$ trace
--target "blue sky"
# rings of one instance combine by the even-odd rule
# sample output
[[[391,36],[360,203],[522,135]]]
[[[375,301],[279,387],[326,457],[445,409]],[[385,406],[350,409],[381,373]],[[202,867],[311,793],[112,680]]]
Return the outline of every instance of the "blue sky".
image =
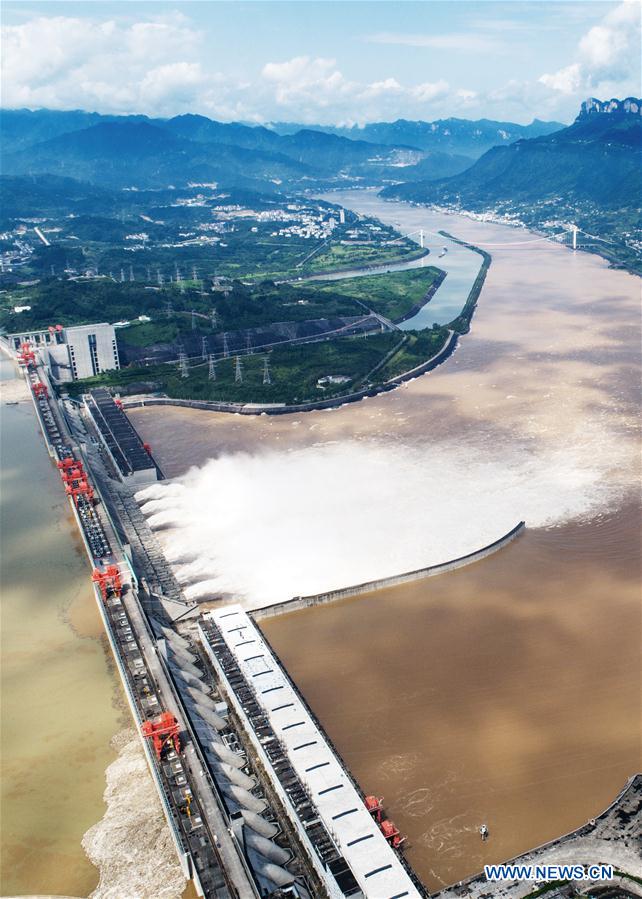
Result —
[[[208,2],[23,2],[3,2],[3,106],[81,108],[113,113],[140,112],[161,117],[193,111],[223,120],[349,123],[404,118],[485,117],[526,123],[534,117],[571,121],[582,99],[590,95],[602,98],[640,93],[640,1],[611,2],[495,0],[397,0],[324,0]]]

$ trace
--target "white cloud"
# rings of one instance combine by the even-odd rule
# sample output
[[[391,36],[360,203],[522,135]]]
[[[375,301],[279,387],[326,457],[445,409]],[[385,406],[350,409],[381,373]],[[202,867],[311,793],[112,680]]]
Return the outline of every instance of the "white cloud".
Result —
[[[405,81],[382,62],[374,78],[348,73],[329,55],[299,55],[255,62],[255,69],[226,75],[216,71],[217,35],[206,36],[181,11],[154,16],[152,4],[145,6],[138,22],[131,14],[103,17],[89,10],[86,15],[26,15],[21,22],[3,27],[3,106],[12,107],[86,108],[108,113],[142,113],[165,116],[194,111],[224,120],[271,121],[283,118],[308,123],[357,123],[402,117],[432,119],[460,114],[526,121],[533,117],[568,118],[588,93],[605,97],[639,91],[639,0],[625,0],[599,19],[592,15],[574,56],[566,65],[531,81],[516,79],[492,91],[463,82],[449,85],[434,62],[435,51],[474,53],[507,52],[516,39],[529,39],[520,22],[492,19],[468,22],[465,30],[439,34],[383,32],[365,38],[368,43],[418,48],[425,61],[415,81]]]
[[[429,102],[439,98],[443,98],[447,96],[449,92],[449,87],[448,82],[441,80],[434,83],[426,82],[413,87],[410,92],[413,97],[423,103]]]
[[[503,49],[502,43],[484,34],[478,34],[474,32],[459,32],[433,35],[427,34],[383,32],[365,36],[364,40],[369,43],[399,46],[405,46],[443,50],[455,50],[465,52],[496,52]]]
[[[173,14],[138,22],[57,16],[38,16],[18,25],[4,26],[2,30],[3,56],[3,105],[10,107],[18,106],[64,108],[100,106],[103,112],[154,112],[152,104],[165,97],[195,98],[189,87],[196,89],[202,82],[202,77],[197,77],[197,66],[190,62],[202,38],[182,14]]]
[[[556,72],[543,74],[539,79],[540,83],[553,90],[566,94],[597,92],[608,87],[612,90],[620,88],[620,93],[640,93],[640,31],[642,6],[639,0],[623,0],[623,2],[609,12],[580,39],[574,62]]]
[[[567,94],[576,93],[581,85],[581,68],[578,63],[574,63],[551,74],[545,74],[540,77],[539,82],[554,90]]]
[[[336,63],[335,59],[311,58],[307,56],[301,56],[282,63],[266,63],[261,73],[264,80],[274,86],[274,96],[278,104],[285,107],[296,107],[302,104],[311,104],[322,107],[338,99],[343,95],[353,91],[353,86],[346,81],[340,71],[335,68]]]

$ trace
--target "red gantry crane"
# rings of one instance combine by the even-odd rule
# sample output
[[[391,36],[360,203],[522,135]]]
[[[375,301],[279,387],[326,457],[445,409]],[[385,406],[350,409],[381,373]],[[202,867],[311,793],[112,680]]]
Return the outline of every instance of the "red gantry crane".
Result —
[[[160,761],[165,748],[172,745],[176,752],[180,753],[181,748],[180,743],[179,732],[180,728],[177,719],[169,712],[163,712],[158,716],[143,723],[141,730],[144,737],[152,739],[157,758]]]

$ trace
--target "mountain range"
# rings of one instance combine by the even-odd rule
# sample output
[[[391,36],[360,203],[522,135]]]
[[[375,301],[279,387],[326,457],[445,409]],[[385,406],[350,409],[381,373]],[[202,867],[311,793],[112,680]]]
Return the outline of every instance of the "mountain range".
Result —
[[[625,101],[612,101],[602,109],[598,101],[586,101],[572,125],[545,136],[520,140],[506,147],[495,147],[489,150],[467,170],[452,177],[386,187],[381,194],[385,196],[421,202],[458,205],[473,210],[483,208],[494,202],[531,203],[559,197],[594,202],[603,206],[621,208],[639,204],[639,193],[634,189],[640,178],[640,151],[642,131],[641,101],[629,98]]]
[[[140,116],[114,117],[76,111],[67,112],[16,110],[4,110],[0,113],[1,147],[4,174],[16,175],[47,172],[110,186],[162,187],[198,181],[218,181],[230,186],[238,185],[252,187],[285,182],[289,184],[325,183],[339,176],[377,178],[381,168],[413,165],[424,160],[424,154],[419,149],[350,140],[339,136],[305,129],[284,137],[264,127],[221,123],[202,116],[184,115],[165,120]]]
[[[521,139],[543,136],[566,127],[558,122],[546,122],[535,119],[529,126],[483,119],[473,121],[456,118],[450,118],[431,122],[399,119],[393,122],[379,122],[362,126],[338,127],[316,125],[308,127],[315,130],[355,140],[395,146],[406,145],[430,152],[437,152],[476,159],[492,147],[507,145]],[[286,135],[294,133],[303,126],[277,122],[270,126],[277,134]]]
[[[464,171],[485,147],[559,127],[556,123],[537,123],[527,126],[485,121],[474,122],[452,119],[434,123],[410,122],[381,123],[360,129],[290,128],[286,134],[275,128],[218,122],[201,115],[186,114],[167,119],[154,119],[144,116],[112,116],[78,110],[64,111],[19,109],[0,111],[1,148],[4,174],[19,175],[47,172],[114,187],[133,186],[152,188],[198,181],[214,181],[251,188],[284,183],[290,186],[325,186],[338,181],[379,185],[395,181],[411,181],[450,176]]]

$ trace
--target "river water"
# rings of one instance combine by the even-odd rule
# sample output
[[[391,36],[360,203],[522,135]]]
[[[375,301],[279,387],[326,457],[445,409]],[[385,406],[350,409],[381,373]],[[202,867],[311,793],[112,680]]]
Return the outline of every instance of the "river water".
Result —
[[[2,456],[1,479],[2,585],[2,894],[45,894],[88,895],[98,881],[98,874],[81,849],[82,834],[104,815],[105,768],[116,758],[109,741],[123,723],[119,685],[115,679],[91,585],[86,558],[57,472],[47,453],[24,381],[13,380],[13,363],[2,359]]]
[[[132,418],[170,476],[181,476],[175,495],[196,488],[193,513],[170,498],[160,537],[180,539],[217,567],[228,588],[250,604],[298,593],[297,587],[362,581],[362,562],[376,531],[385,534],[392,563],[400,570],[420,553],[443,560],[459,555],[463,537],[481,547],[524,517],[528,531],[502,552],[458,572],[265,622],[267,635],[364,789],[385,797],[386,809],[409,839],[408,858],[430,888],[466,877],[486,862],[511,857],[596,815],[640,766],[640,661],[639,444],[640,281],[610,268],[601,259],[532,238],[520,230],[381,201],[364,191],[332,198],[408,230],[444,230],[489,250],[494,258],[470,331],[447,364],[393,392],[330,412],[268,417],[226,416],[194,410],[152,407],[132,412]],[[484,822],[491,838],[482,845],[476,830]],[[370,552],[374,565],[383,553],[380,542]],[[419,517],[416,494],[425,508]]]
[[[436,324],[440,325],[447,324],[455,319],[462,309],[462,298],[467,296],[481,265],[480,255],[442,236],[435,230],[424,230],[424,247],[429,250],[429,255],[406,262],[391,264],[379,269],[356,270],[315,276],[309,280],[332,281],[380,272],[393,272],[421,268],[428,266],[437,266],[447,273],[446,279],[428,304],[421,308],[416,314],[399,325],[402,330],[422,329]],[[412,238],[419,242],[418,229],[426,227],[421,212],[413,220],[404,215],[404,224],[417,225]],[[335,195],[331,192],[321,198],[332,202]],[[394,221],[395,226],[402,226],[402,222]],[[373,214],[377,214],[378,206],[375,205]],[[364,192],[364,197],[370,196]]]
[[[9,360],[0,359],[1,432],[0,523],[2,546],[1,613],[2,766],[0,895],[5,896],[91,896],[95,899],[179,899],[186,886],[138,737],[131,729],[131,720],[95,603],[87,559],[55,466],[48,456],[27,388]]]

